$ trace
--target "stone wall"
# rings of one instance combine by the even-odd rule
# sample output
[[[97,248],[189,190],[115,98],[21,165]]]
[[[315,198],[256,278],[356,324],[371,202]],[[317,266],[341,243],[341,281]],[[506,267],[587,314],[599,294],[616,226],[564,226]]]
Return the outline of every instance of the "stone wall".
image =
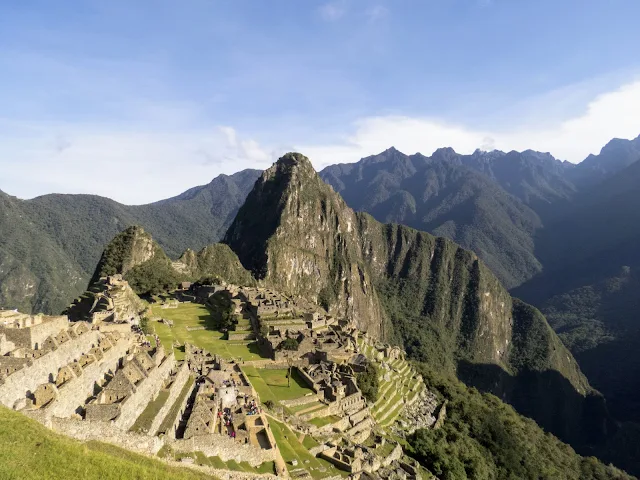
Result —
[[[102,359],[85,367],[81,375],[68,381],[59,387],[57,399],[45,407],[46,415],[64,418],[69,417],[75,413],[77,409],[83,405],[88,397],[92,395],[97,382],[104,378],[107,373],[116,371],[121,358],[125,356],[132,343],[133,337],[119,338],[113,347],[105,351]]]
[[[16,403],[24,399],[30,393],[34,391],[39,385],[53,380],[57,374],[59,369],[75,360],[98,344],[99,335],[98,331],[89,331],[72,340],[65,342],[56,349],[34,360],[32,365],[14,373],[6,378],[4,384],[0,385],[0,403],[12,409]]]
[[[148,377],[143,380],[136,388],[135,392],[128,396],[121,405],[120,414],[115,421],[115,425],[124,430],[128,430],[135,422],[138,417],[144,410],[150,401],[156,398],[163,385],[164,381],[175,367],[176,361],[172,352],[162,363],[160,366],[150,371]]]
[[[4,333],[0,333],[0,356],[2,356],[11,351],[15,349],[15,344],[9,340],[7,338],[5,334]]]
[[[309,387],[315,391],[317,391],[317,385],[315,384],[313,379],[308,375],[304,369],[299,369],[298,372],[299,374],[308,385]]]
[[[291,400],[281,400],[280,403],[284,406],[289,407],[293,407],[317,401],[321,401],[324,399],[324,395],[314,394]]]
[[[400,444],[396,444],[396,445],[392,452],[382,461],[382,465],[386,467],[390,465],[393,461],[399,460],[403,455],[403,450]]]
[[[238,462],[246,461],[253,466],[257,466],[265,462],[276,460],[277,452],[276,448],[265,450],[249,444],[242,444],[233,440],[226,435],[214,434],[204,435],[195,436],[187,440],[181,439],[166,443],[176,452],[185,453],[199,451],[203,452],[207,456],[218,456],[225,462],[231,460]]]
[[[180,368],[169,391],[169,395],[166,401],[155,417],[149,429],[150,435],[155,435],[160,427],[162,422],[181,393],[184,386],[189,378],[190,370],[187,362],[184,362]]]
[[[53,317],[48,317],[41,323],[29,327],[21,328],[10,328],[0,327],[0,332],[5,334],[7,339],[19,347],[27,347],[32,349],[36,349],[41,346],[44,341],[50,336],[56,336],[62,330],[69,328],[68,318],[65,316],[57,316]]]
[[[197,382],[193,382],[193,383],[187,394],[182,401],[180,407],[171,427],[166,433],[167,437],[172,440],[176,438],[176,432],[178,428],[181,419],[186,409],[188,403],[194,392],[198,387]]]
[[[150,455],[156,455],[164,444],[164,440],[157,437],[153,437],[136,433],[123,431],[116,426],[113,422],[94,422],[85,420],[67,419],[63,419],[52,417],[45,425],[57,432],[82,441],[88,441],[92,440],[110,443],[135,452]]]
[[[350,422],[355,425],[363,420],[368,416],[369,416],[369,410],[365,408],[365,409],[362,410],[354,414],[349,417]]]

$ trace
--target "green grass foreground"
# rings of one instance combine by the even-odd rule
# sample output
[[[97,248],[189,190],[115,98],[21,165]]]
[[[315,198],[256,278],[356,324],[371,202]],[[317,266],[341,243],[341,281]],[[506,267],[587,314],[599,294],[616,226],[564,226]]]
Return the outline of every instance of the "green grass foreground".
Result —
[[[82,443],[54,433],[35,421],[12,411],[0,406],[0,477],[4,480],[69,480],[73,479],[94,480],[197,480],[214,478],[203,473],[166,465],[162,462],[107,444],[96,442]]]

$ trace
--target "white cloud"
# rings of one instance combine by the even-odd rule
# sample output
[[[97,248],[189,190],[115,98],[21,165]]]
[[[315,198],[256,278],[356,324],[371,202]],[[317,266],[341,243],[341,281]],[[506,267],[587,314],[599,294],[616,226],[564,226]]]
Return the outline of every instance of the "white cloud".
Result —
[[[345,1],[333,1],[325,4],[319,7],[318,11],[322,19],[329,21],[336,21],[340,19],[345,15],[346,11],[346,5]]]
[[[447,124],[435,118],[421,118],[402,116],[371,117],[358,120],[353,126],[353,132],[334,144],[303,144],[296,146],[314,161],[317,169],[333,163],[351,162],[393,146],[408,154],[420,152],[428,156],[439,147],[451,146],[460,153],[471,153],[477,148],[494,148],[506,151],[531,149],[551,153],[559,159],[579,162],[591,153],[596,153],[612,138],[634,138],[640,134],[640,81],[636,81],[611,92],[593,98],[582,113],[562,121],[551,119],[553,126],[532,128],[524,125],[526,121],[515,123],[512,128],[492,131],[471,128],[461,124]]]
[[[104,130],[96,127],[88,129],[45,126],[37,136],[31,133],[21,138],[0,138],[0,158],[4,158],[0,188],[7,193],[25,198],[51,192],[99,194],[127,204],[146,203],[178,194],[196,185],[209,183],[213,177],[221,173],[229,174],[245,168],[267,168],[274,159],[271,153],[265,150],[254,140],[242,137],[231,127],[220,127],[208,131],[181,133]],[[52,135],[43,132],[54,130],[62,132]],[[59,138],[64,138],[64,148],[60,148]]]
[[[387,16],[389,12],[385,6],[381,5],[375,5],[370,7],[365,11],[365,15],[368,17],[369,21],[374,22],[379,20]]]
[[[52,192],[69,193],[90,193],[107,196],[124,203],[145,203],[178,194],[198,184],[205,184],[221,172],[229,174],[247,168],[266,168],[286,151],[297,150],[308,156],[318,169],[333,163],[353,162],[393,146],[408,154],[419,152],[429,156],[437,148],[450,146],[460,153],[471,153],[477,148],[487,149],[548,151],[558,158],[578,162],[591,153],[597,153],[612,137],[635,138],[640,132],[640,80],[591,99],[581,111],[564,120],[552,115],[547,124],[533,126],[524,118],[505,120],[513,126],[501,129],[473,128],[461,123],[447,123],[435,117],[381,116],[363,118],[350,125],[341,126],[346,133],[341,137],[320,142],[313,141],[314,132],[304,129],[294,134],[285,127],[274,132],[267,124],[262,132],[269,131],[268,143],[258,142],[253,134],[243,134],[231,126],[195,127],[188,122],[166,125],[130,124],[126,126],[55,124],[0,119],[0,190],[24,198]],[[545,112],[545,104],[541,104],[539,110]]]

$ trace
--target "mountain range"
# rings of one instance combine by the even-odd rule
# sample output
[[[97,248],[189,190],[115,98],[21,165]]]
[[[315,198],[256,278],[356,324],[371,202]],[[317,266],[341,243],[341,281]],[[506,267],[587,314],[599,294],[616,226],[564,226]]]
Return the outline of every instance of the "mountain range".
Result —
[[[92,195],[47,195],[28,200],[21,200],[0,192],[0,268],[0,307],[15,308],[29,312],[59,313],[85,290],[106,244],[117,234],[131,225],[142,225],[150,232],[168,254],[175,258],[188,248],[198,250],[211,243],[218,241],[226,229],[260,173],[256,170],[245,170],[232,175],[220,175],[207,185],[193,188],[178,196],[147,205],[137,206],[126,206],[106,198]]]
[[[264,173],[248,170],[214,179],[210,184],[154,204],[130,207],[96,196],[48,195],[24,202],[0,192],[0,254],[0,305],[28,310],[59,312],[84,291],[93,274],[121,271],[141,294],[170,282],[213,275],[266,283],[285,291],[311,297],[336,314],[352,314],[361,328],[394,342],[402,343],[414,359],[435,363],[482,390],[492,392],[578,448],[608,440],[604,456],[628,467],[628,447],[640,420],[640,364],[639,279],[640,136],[634,140],[615,139],[577,166],[538,152],[480,152],[462,156],[451,149],[439,149],[431,157],[403,154],[394,148],[352,164],[332,165],[317,175],[305,157],[288,155]],[[126,268],[114,251],[125,251],[148,234],[151,257]],[[115,243],[102,253],[104,245],[122,229]],[[503,286],[536,308],[512,298]],[[125,228],[141,224],[145,230]],[[210,245],[224,237],[224,244]]]
[[[315,171],[309,160],[301,154],[287,154],[259,177],[220,244],[210,245],[197,254],[189,250],[174,263],[142,227],[130,227],[110,241],[98,264],[92,282],[106,275],[122,274],[138,295],[154,294],[181,281],[213,277],[244,284],[253,282],[316,302],[338,317],[349,316],[361,330],[375,337],[403,345],[412,358],[502,398],[564,440],[581,449],[605,440],[610,422],[602,396],[591,387],[572,356],[536,309],[512,297],[475,253],[465,250],[449,240],[397,224],[382,224],[366,213],[356,213]],[[86,306],[92,304],[92,284],[86,295],[69,309],[69,316],[78,319],[87,314]],[[219,252],[215,261],[204,261],[209,252]]]

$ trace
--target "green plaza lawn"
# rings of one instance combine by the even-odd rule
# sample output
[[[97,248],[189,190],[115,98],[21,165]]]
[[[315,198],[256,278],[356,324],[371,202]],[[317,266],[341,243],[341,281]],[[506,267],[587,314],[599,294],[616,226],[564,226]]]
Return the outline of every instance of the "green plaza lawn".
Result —
[[[287,377],[288,369],[259,369],[252,366],[244,366],[243,369],[249,380],[259,395],[261,402],[271,401],[277,403],[282,400],[290,400],[304,397],[305,395],[314,393],[306,384],[300,376],[295,368],[292,371],[291,385],[289,387]]]
[[[228,359],[232,358],[246,360],[258,360],[264,358],[260,355],[256,342],[250,343],[224,340],[224,334],[214,329],[212,325],[213,321],[210,309],[203,305],[195,303],[179,303],[177,308],[161,308],[159,304],[152,304],[152,316],[173,321],[173,328],[159,322],[150,322],[149,325],[159,337],[166,351],[171,351],[173,343],[176,339],[182,346],[186,342]],[[174,350],[178,360],[184,359],[184,348]],[[197,330],[189,331],[186,327],[205,327],[205,330]]]

